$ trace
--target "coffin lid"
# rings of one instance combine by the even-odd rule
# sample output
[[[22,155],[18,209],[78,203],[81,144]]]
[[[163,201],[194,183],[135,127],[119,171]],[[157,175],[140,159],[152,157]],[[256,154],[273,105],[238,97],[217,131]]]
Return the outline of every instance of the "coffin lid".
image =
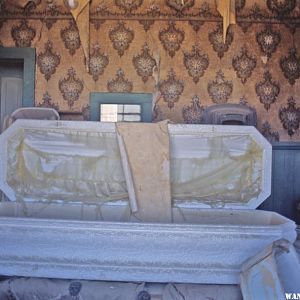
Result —
[[[0,188],[11,201],[50,201],[89,202],[90,203],[121,200],[127,199],[126,185],[121,164],[114,123],[54,121],[18,120],[0,136]],[[218,208],[255,209],[271,194],[271,170],[272,148],[269,142],[253,127],[243,126],[187,125],[177,125],[169,124],[170,142],[172,195],[174,206],[192,208]]]

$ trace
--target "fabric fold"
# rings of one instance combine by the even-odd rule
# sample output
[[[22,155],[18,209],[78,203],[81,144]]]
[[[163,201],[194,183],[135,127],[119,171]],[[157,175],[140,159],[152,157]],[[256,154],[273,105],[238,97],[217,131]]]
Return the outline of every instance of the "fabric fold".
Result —
[[[221,15],[223,19],[223,40],[224,44],[226,42],[226,38],[227,30],[230,24],[236,24],[235,2],[235,0],[216,0],[217,8],[218,11]]]
[[[89,44],[90,40],[89,19],[89,6],[90,0],[77,0],[76,4],[78,4],[73,8],[71,8],[71,13],[77,25],[84,54],[86,61],[86,67],[88,72],[89,70]]]
[[[167,121],[158,123],[116,123],[116,128],[124,144],[125,151],[120,151],[124,155],[126,152],[130,172],[123,171],[127,177],[126,183],[132,181],[135,199],[131,199],[131,203],[136,202],[137,211],[134,215],[137,219],[146,222],[161,222],[168,223],[172,221],[171,204],[170,164],[170,142]],[[129,174],[133,178],[128,178]]]

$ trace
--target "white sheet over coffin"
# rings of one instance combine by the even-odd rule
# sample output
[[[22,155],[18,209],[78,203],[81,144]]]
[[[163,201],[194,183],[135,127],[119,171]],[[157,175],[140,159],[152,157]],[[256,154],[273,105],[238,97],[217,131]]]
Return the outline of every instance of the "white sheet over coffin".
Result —
[[[2,135],[2,139],[6,145],[0,148],[3,154],[2,159],[4,172],[0,172],[0,186],[11,200],[59,200],[76,202],[101,203],[113,200],[123,200],[128,198],[125,180],[121,165],[114,124],[108,124],[64,122],[45,122],[27,121],[24,124],[20,121]],[[270,146],[252,127],[216,126],[207,125],[199,126],[169,125],[171,140],[171,158],[172,197],[176,205],[194,205],[198,207],[255,208],[265,199],[270,192],[270,179],[271,155]]]
[[[86,203],[79,205],[70,202],[62,204],[51,201],[50,205],[42,208],[40,203],[28,203],[25,212],[21,202],[8,202],[0,203],[0,240],[5,241],[0,248],[0,268],[2,275],[8,275],[87,279],[133,281],[180,282],[235,284],[239,282],[239,272],[244,261],[260,251],[267,245],[280,238],[285,238],[292,243],[296,238],[295,223],[275,213],[251,210],[213,209],[200,209],[199,207],[210,207],[206,204],[177,203],[173,210],[175,224],[150,224],[123,222],[116,221],[130,221],[130,217],[119,210],[128,209],[128,203],[106,205],[107,215],[99,218],[93,214],[94,208]],[[235,135],[242,136],[247,135],[253,138],[262,149],[261,190],[258,197],[242,204],[234,203],[225,203],[224,207],[255,208],[270,194],[271,147],[255,129],[247,127],[201,126],[170,125],[171,142],[178,136],[188,136],[192,138],[204,135]],[[19,121],[5,132],[0,138],[1,163],[4,168],[1,172],[1,186],[9,197],[9,192],[14,193],[6,183],[5,178],[7,167],[6,141],[21,128],[39,127],[64,131],[114,132],[114,124],[105,124],[81,122],[23,122]],[[183,153],[185,143],[175,143],[171,145],[172,156]],[[234,153],[243,153],[243,149],[238,146]],[[119,214],[109,214],[117,208]],[[36,204],[40,205],[40,210],[36,209]],[[112,222],[99,222],[98,219]]]

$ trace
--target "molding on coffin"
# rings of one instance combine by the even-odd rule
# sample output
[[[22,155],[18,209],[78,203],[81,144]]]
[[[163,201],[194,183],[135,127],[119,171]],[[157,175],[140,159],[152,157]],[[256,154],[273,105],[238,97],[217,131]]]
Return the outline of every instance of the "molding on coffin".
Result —
[[[120,281],[172,282],[230,284],[238,284],[241,265],[255,253],[263,250],[267,245],[280,238],[285,238],[293,243],[296,237],[295,224],[282,216],[271,212],[258,212],[268,217],[280,218],[282,225],[258,225],[254,226],[246,225],[227,225],[224,231],[224,225],[172,224],[123,223],[113,222],[87,222],[82,221],[10,218],[0,217],[0,239],[6,242],[1,244],[0,253],[0,269],[1,275],[10,276],[21,276],[99,280]],[[247,216],[254,219],[257,212],[252,211],[253,216]]]

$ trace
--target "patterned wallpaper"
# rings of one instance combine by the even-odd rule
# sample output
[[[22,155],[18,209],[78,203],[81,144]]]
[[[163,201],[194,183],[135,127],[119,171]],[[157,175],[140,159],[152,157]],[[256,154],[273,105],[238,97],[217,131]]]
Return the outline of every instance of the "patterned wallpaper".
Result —
[[[236,0],[238,25],[230,26],[225,44],[223,44],[221,18],[216,10],[214,1],[202,0],[185,0],[184,6],[180,0],[93,0],[90,9],[90,53],[89,72],[87,70],[77,28],[65,6],[63,0],[36,0],[23,9],[0,0],[0,46],[15,47],[35,47],[37,55],[36,60],[36,80],[35,103],[39,106],[53,107],[64,113],[66,117],[76,119],[89,119],[89,92],[147,92],[155,94],[157,103],[153,115],[155,121],[167,118],[175,122],[201,123],[204,108],[211,105],[229,103],[241,103],[256,109],[258,118],[258,129],[271,140],[290,141],[300,141],[300,2],[296,0]]]

